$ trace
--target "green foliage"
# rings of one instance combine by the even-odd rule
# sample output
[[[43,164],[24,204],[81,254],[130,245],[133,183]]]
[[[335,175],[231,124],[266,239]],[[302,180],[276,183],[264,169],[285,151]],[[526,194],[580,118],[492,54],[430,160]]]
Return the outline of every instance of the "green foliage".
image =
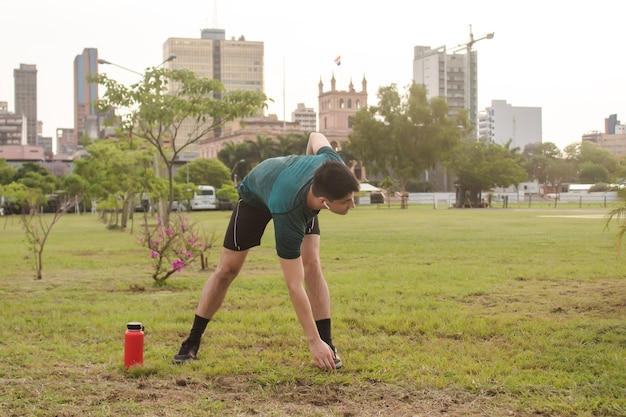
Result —
[[[565,148],[564,152],[566,159],[574,165],[577,173],[572,177],[578,182],[583,183],[610,182],[618,180],[623,177],[623,169],[618,158],[611,152],[602,148],[598,144],[588,141],[582,141],[582,142],[569,145]]]
[[[9,165],[5,159],[0,159],[0,186],[10,184],[13,180],[17,171],[10,165]]]
[[[136,199],[143,193],[149,194],[152,200],[156,202],[164,199],[167,194],[167,185],[165,181],[155,177],[153,166],[153,155],[145,149],[138,148],[129,141],[122,140],[118,141],[102,140],[95,142],[87,148],[88,156],[75,161],[75,167],[74,172],[83,180],[73,179],[73,187],[85,186],[85,195],[97,199],[100,208],[111,210],[113,214],[109,224],[125,228],[130,214],[134,209]],[[122,217],[117,216],[121,211]]]
[[[276,142],[265,136],[257,135],[254,141],[248,140],[240,144],[229,142],[218,152],[218,159],[224,163],[240,179],[244,177],[252,168],[265,159],[278,156],[282,156],[304,154],[305,152],[309,134],[305,132],[301,134],[289,134],[285,136],[278,135]]]
[[[27,201],[30,190],[23,184],[15,182],[10,183],[10,184],[0,187],[1,194],[5,198],[7,207],[14,213],[18,214],[22,212],[26,209],[28,209]]]
[[[227,91],[218,79],[198,78],[191,70],[174,70],[153,67],[146,70],[142,80],[127,87],[103,74],[91,75],[88,80],[104,85],[106,92],[96,103],[98,110],[106,112],[118,108],[123,110],[118,121],[121,131],[127,133],[129,137],[137,137],[152,147],[165,167],[169,193],[167,206],[158,211],[165,225],[169,225],[169,213],[174,196],[173,164],[180,153],[193,144],[206,137],[214,130],[221,127],[227,122],[256,114],[266,106],[267,97],[261,92],[237,91]],[[181,126],[187,122],[191,122],[191,134],[183,138],[177,136]]]
[[[583,162],[578,165],[579,173],[579,182],[587,184],[603,183],[607,183],[610,181],[610,177],[609,170],[603,165],[597,163],[589,162]]]
[[[189,162],[178,170],[175,177],[175,181],[179,183],[185,183],[189,182],[198,185],[212,185],[217,188],[221,184],[226,183],[231,181],[230,176],[230,170],[220,161],[216,159],[207,159],[201,158]]]
[[[26,162],[15,172],[14,181],[23,185],[32,190],[32,194],[37,193],[41,195],[50,194],[58,189],[58,180],[39,163],[31,162]],[[31,202],[34,201],[31,197]]]
[[[523,160],[516,149],[511,150],[508,145],[504,147],[488,141],[476,141],[468,140],[460,143],[458,148],[451,160],[450,171],[456,175],[461,192],[461,197],[468,196],[473,207],[478,206],[481,192],[497,186],[506,188],[511,185],[516,185],[525,180],[527,176]],[[457,202],[457,207],[463,207],[465,198],[460,198]]]
[[[216,197],[221,200],[227,200],[232,203],[236,203],[238,201],[239,197],[237,189],[231,184],[222,184],[221,188],[216,191]]]
[[[248,151],[248,159],[254,161],[262,161],[272,157],[277,156],[277,150],[273,140],[269,137],[265,136],[257,135],[255,141],[249,140],[245,141]]]
[[[615,242],[615,249],[617,253],[621,252],[621,247],[624,235],[626,234],[626,189],[622,188],[623,189],[618,190],[618,196],[621,201],[621,205],[617,207],[610,210],[605,224],[605,230],[608,230],[611,222],[617,222],[617,232]]]
[[[409,86],[405,95],[400,95],[395,84],[380,88],[378,92],[379,105],[362,109],[354,117],[353,132],[350,136],[349,149],[367,168],[373,175],[393,176],[398,182],[403,194],[410,180],[420,177],[425,170],[446,159],[448,154],[467,131],[468,121],[461,115],[456,121],[448,117],[448,106],[443,99],[435,98],[428,102],[425,87],[414,83]]]

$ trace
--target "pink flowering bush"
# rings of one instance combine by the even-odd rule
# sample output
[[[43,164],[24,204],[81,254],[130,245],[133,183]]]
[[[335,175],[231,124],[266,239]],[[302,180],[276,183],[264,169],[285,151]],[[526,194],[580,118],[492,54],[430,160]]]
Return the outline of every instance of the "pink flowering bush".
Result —
[[[146,247],[149,251],[152,268],[151,276],[157,284],[163,284],[173,274],[180,271],[200,257],[202,270],[207,267],[206,258],[215,241],[215,235],[201,236],[196,232],[196,225],[190,223],[187,216],[175,216],[170,219],[170,227],[163,226],[161,219],[157,217],[157,226],[152,228],[145,224],[144,235],[139,241],[141,245]]]

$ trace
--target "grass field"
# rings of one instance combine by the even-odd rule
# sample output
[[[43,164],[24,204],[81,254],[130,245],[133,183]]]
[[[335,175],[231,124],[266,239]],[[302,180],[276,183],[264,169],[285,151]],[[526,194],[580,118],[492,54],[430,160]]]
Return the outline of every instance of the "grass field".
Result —
[[[271,223],[260,248],[253,249],[240,277],[235,281],[221,310],[209,325],[197,361],[177,367],[170,360],[189,330],[200,291],[209,273],[191,268],[171,277],[165,287],[154,287],[149,276],[149,254],[137,243],[139,223],[135,223],[134,233],[109,231],[96,215],[66,215],[54,229],[44,255],[44,279],[35,280],[18,217],[0,217],[0,415],[5,416],[610,416],[626,416],[626,256],[614,252],[616,224],[604,231],[606,209],[436,209],[413,206],[407,208],[359,207],[343,217],[322,212],[322,261],[332,294],[334,339],[346,367],[335,373],[322,373],[312,365],[307,345],[288,298],[273,247]],[[123,335],[127,321],[141,321],[146,328],[144,366],[123,370]],[[230,212],[203,212],[190,215],[208,232],[223,234]],[[214,267],[219,251],[211,252],[208,263]]]

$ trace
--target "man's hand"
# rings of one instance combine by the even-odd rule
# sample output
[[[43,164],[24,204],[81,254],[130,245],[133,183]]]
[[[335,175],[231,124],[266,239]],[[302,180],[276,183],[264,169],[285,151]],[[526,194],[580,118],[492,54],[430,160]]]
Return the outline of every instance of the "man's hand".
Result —
[[[327,371],[334,370],[335,368],[334,357],[334,353],[328,344],[319,339],[315,342],[309,343],[309,348],[315,364],[319,369]]]

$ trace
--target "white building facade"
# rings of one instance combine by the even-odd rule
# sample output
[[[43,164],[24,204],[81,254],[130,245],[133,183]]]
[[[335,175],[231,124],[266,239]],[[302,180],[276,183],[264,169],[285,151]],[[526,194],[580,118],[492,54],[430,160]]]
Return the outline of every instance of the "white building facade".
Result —
[[[307,108],[304,103],[298,103],[296,109],[292,113],[292,121],[300,124],[302,130],[306,131],[311,132],[317,131],[317,114],[313,108]]]
[[[519,148],[522,152],[526,145],[540,143],[542,143],[542,109],[539,107],[516,107],[509,104],[504,100],[492,100],[492,105],[479,113],[479,119],[478,130],[479,138],[488,140],[499,145],[505,145],[511,140],[510,149]]]

